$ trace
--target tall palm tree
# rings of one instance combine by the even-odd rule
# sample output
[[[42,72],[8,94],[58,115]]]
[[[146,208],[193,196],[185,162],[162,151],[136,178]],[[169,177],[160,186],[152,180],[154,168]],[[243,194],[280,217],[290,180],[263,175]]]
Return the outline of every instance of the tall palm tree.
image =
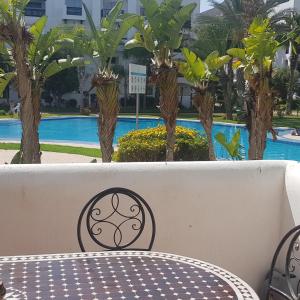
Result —
[[[219,16],[207,15],[200,15],[198,20],[199,24],[225,24],[231,28],[232,34],[232,40],[237,43],[241,43],[241,41],[247,32],[248,29],[253,20],[257,17],[264,18],[270,17],[274,13],[274,9],[279,5],[283,3],[288,2],[288,0],[225,0],[221,3],[215,0],[210,0],[211,5],[219,12]]]
[[[215,0],[210,0],[210,2],[214,8],[218,11],[220,16],[216,16],[200,15],[198,21],[200,26],[204,24],[216,24],[229,26],[231,34],[232,47],[242,47],[242,39],[247,35],[249,26],[255,17],[267,18],[274,13],[274,8],[283,3],[287,2],[289,0],[225,0],[220,3]],[[238,69],[236,73],[236,85],[237,89],[238,103],[243,107],[245,98],[249,98],[249,94],[245,88],[244,76],[242,70]]]
[[[280,44],[275,38],[276,34],[271,28],[269,19],[256,18],[252,23],[249,29],[248,37],[243,39],[244,49],[236,48],[228,50],[228,54],[237,59],[233,67],[240,68],[244,71],[244,76],[249,89],[250,96],[247,100],[248,119],[247,120],[247,128],[249,132],[249,150],[248,155],[250,160],[259,160],[263,159],[264,151],[266,147],[266,142],[268,130],[272,133],[274,138],[277,138],[272,128],[273,109],[274,105],[273,100],[274,96],[271,86],[272,70],[272,63],[276,53]]]
[[[83,65],[84,61],[79,58],[71,58],[56,60],[52,57],[64,47],[73,44],[72,40],[64,37],[62,32],[58,28],[54,28],[45,34],[43,34],[47,21],[47,17],[43,16],[36,21],[30,28],[24,28],[30,36],[30,40],[27,44],[24,58],[26,62],[26,66],[27,74],[23,74],[25,82],[29,81],[30,93],[28,96],[26,93],[26,101],[21,97],[21,118],[23,131],[20,150],[21,154],[22,163],[41,163],[40,152],[39,135],[38,130],[40,119],[40,107],[42,90],[47,79],[60,72],[66,69]],[[12,79],[17,79],[19,95],[24,90],[20,88],[19,78],[20,67],[18,67],[18,62],[14,54],[14,45],[13,42],[11,48],[1,48],[11,57],[11,65],[15,66],[15,71],[6,74],[2,74],[0,81],[0,95]],[[22,82],[22,88],[24,83]]]
[[[287,114],[291,114],[292,110],[293,94],[294,96],[296,81],[296,71],[298,66],[298,62],[300,54],[300,14],[293,10],[288,9],[278,13],[274,17],[275,21],[274,28],[278,33],[279,36],[283,41],[284,46],[289,50],[288,57],[288,65],[289,77],[287,97]]]
[[[213,83],[219,80],[217,74],[218,70],[222,68],[232,59],[227,55],[220,57],[217,51],[211,52],[206,58],[204,62],[193,52],[185,48],[182,51],[186,62],[179,62],[179,71],[183,74],[185,78],[192,86],[195,91],[193,98],[193,104],[199,112],[199,118],[201,121],[208,139],[209,153],[209,157],[212,161],[216,159],[215,156],[212,135],[213,116],[214,104],[214,96],[212,90]]]
[[[68,27],[63,27],[68,36],[70,36],[74,42],[74,46],[72,49],[76,56],[85,57],[91,64],[91,58],[94,63],[97,64],[97,62],[93,60],[94,49],[93,45],[94,45],[93,41],[90,36],[87,32],[85,27],[80,25],[81,26],[76,26],[72,28]],[[79,67],[77,71],[78,75],[79,88],[79,92],[81,96],[80,102],[80,106],[82,113],[89,113],[89,108],[87,107],[88,103],[86,103],[84,87],[86,80],[90,80],[91,74],[87,72],[86,68],[84,67]]]
[[[100,28],[98,30],[92,18],[92,17],[85,4],[83,4],[91,30],[92,43],[88,47],[86,53],[92,57],[97,67],[97,72],[94,76],[92,82],[92,86],[96,88],[96,93],[100,109],[98,125],[99,125],[99,136],[103,162],[111,162],[114,149],[113,148],[113,141],[119,108],[119,88],[118,75],[113,71],[112,64],[112,60],[116,53],[120,44],[127,33],[137,21],[137,16],[131,15],[122,15],[123,1],[118,1],[107,16],[101,20]],[[82,45],[84,50],[85,46],[86,45]]]
[[[196,40],[191,43],[191,49],[198,55],[203,59],[208,56],[211,52],[216,51],[221,55],[225,55],[228,49],[237,46],[233,43],[231,33],[231,29],[228,25],[224,24],[205,24],[207,25],[200,26],[196,32]],[[222,88],[223,96],[225,107],[226,115],[226,119],[231,120],[233,119],[233,99],[235,98],[234,87],[234,74],[232,66],[232,58],[224,67],[218,70],[220,82]]]
[[[176,64],[173,58],[174,50],[178,49],[181,45],[183,37],[182,32],[182,28],[187,21],[190,20],[192,12],[196,7],[195,3],[184,6],[182,6],[182,0],[165,0],[159,5],[156,0],[140,0],[145,10],[146,19],[139,17],[139,22],[135,25],[138,31],[135,35],[133,39],[126,44],[126,48],[130,49],[138,47],[144,48],[153,55],[152,66],[152,80],[159,86],[160,92],[160,110],[165,122],[167,132],[166,161],[173,161],[174,156],[176,119],[178,110],[178,89],[177,78],[178,72]]]
[[[5,43],[10,47],[12,56],[15,63],[17,73],[16,78],[19,93],[21,100],[21,111],[22,133],[22,145],[24,156],[24,162],[29,163],[40,163],[40,153],[38,145],[38,136],[35,129],[34,112],[33,104],[31,100],[32,90],[32,83],[29,75],[30,71],[28,60],[28,49],[29,45],[32,40],[32,36],[26,27],[24,22],[23,15],[24,10],[29,1],[30,0],[21,0],[17,1],[11,0],[0,1],[0,41]]]

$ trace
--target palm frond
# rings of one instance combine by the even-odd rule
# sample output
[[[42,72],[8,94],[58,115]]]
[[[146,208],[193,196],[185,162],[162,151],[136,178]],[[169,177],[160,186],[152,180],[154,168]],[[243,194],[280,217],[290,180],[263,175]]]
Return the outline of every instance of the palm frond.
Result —
[[[55,60],[48,64],[46,68],[43,73],[43,78],[46,79],[66,69],[74,67],[84,66],[85,64],[85,60],[81,58],[66,58],[68,59],[63,59]]]
[[[11,72],[5,73],[1,68],[0,71],[0,97],[2,97],[5,89],[7,89],[6,88],[14,78],[16,75],[16,73],[15,72]]]

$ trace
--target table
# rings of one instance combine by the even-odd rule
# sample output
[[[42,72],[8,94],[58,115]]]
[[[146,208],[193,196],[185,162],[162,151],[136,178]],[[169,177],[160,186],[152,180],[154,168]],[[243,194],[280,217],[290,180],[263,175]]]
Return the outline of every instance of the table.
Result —
[[[7,299],[26,299],[30,300],[41,299],[58,299],[87,300],[91,299],[98,300],[153,299],[233,299],[258,300],[259,298],[251,288],[238,277],[214,265],[201,261],[185,257],[164,253],[136,251],[123,251],[119,252],[81,253],[31,256],[0,257],[0,276],[7,290]]]

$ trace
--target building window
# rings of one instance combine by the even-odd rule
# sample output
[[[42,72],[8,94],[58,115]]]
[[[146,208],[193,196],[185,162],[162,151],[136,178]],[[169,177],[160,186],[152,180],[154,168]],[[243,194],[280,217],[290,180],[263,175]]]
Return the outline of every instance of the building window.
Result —
[[[111,62],[113,64],[117,64],[118,62],[118,58],[116,57],[112,57]]]
[[[72,15],[81,16],[82,14],[82,0],[66,0],[67,11],[67,15]]]
[[[191,20],[189,20],[183,25],[183,29],[191,29],[192,28],[192,24]]]
[[[67,7],[67,15],[77,15],[81,16],[82,14],[82,8],[72,7]]]
[[[79,24],[84,24],[84,21],[82,20],[66,19],[63,19],[63,23],[67,25],[75,26]]]
[[[145,16],[145,9],[146,8],[142,7],[140,9],[140,14],[141,16]]]
[[[116,5],[117,1],[105,0],[103,2],[103,7],[104,9],[108,9],[110,10]]]
[[[103,9],[101,9],[101,16],[102,18],[106,17],[114,6],[116,5],[117,1],[104,0],[103,3]],[[122,10],[121,13],[124,14],[124,10]]]
[[[104,8],[106,9],[102,9],[101,12],[101,18],[103,18],[107,16],[111,10],[111,9]],[[124,14],[124,10],[123,11],[122,9],[121,14]]]
[[[111,9],[102,9],[101,12],[101,17],[103,18],[107,16],[109,14],[110,10]]]
[[[44,15],[45,15],[45,0],[31,0],[28,4],[25,9],[25,16],[40,17]]]

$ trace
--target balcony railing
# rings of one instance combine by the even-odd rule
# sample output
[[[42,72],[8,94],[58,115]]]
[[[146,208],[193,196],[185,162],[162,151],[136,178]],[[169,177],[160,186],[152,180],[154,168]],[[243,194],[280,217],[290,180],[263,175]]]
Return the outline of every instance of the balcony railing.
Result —
[[[67,15],[72,15],[81,16],[82,14],[82,7],[67,7]]]
[[[157,225],[157,237],[154,244],[154,250],[177,253],[215,263],[235,273],[255,288],[260,289],[270,265],[270,261],[280,237],[290,228],[299,223],[300,195],[299,185],[300,175],[300,165],[294,162],[278,161],[220,162],[186,162],[138,164],[134,163],[122,164],[115,163],[104,166],[98,164],[74,165],[70,164],[33,166],[23,165],[0,166],[0,188],[1,192],[0,227],[1,244],[0,255],[15,255],[49,253],[78,252],[79,248],[76,236],[76,226],[80,211],[92,196],[108,188],[119,186],[133,190],[143,197],[153,210]],[[150,227],[145,226],[146,233]]]

